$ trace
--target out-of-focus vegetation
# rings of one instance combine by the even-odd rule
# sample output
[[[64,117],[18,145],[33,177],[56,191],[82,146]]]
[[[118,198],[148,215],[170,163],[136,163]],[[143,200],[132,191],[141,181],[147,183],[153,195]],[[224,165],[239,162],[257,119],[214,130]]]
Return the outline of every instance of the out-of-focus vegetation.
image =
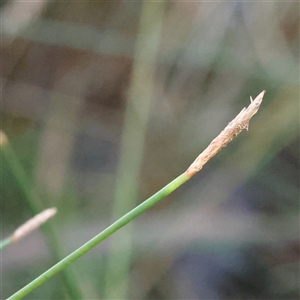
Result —
[[[1,297],[6,298],[35,278],[56,262],[80,246],[134,206],[155,192],[185,170],[194,159],[242,108],[263,89],[267,91],[259,113],[252,120],[249,128],[205,166],[198,175],[147,213],[87,254],[68,268],[67,274],[59,274],[33,292],[27,299],[73,299],[74,294],[83,299],[299,299],[299,2],[128,2],[124,1],[84,2],[28,2],[6,1],[1,4],[2,31],[1,112],[1,128],[7,135],[15,156],[9,156],[21,167],[22,181],[18,179],[9,159],[1,152],[1,238],[9,236],[18,226],[39,211],[55,205],[59,212],[44,231],[36,232],[3,250],[1,254]]]

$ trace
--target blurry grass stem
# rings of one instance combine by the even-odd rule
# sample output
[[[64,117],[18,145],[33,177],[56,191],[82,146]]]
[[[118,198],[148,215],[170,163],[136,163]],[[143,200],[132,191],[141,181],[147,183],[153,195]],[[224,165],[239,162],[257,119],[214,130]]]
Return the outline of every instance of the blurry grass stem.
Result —
[[[37,194],[33,193],[31,184],[25,171],[19,160],[17,155],[11,145],[6,135],[3,131],[0,131],[0,140],[1,160],[4,158],[12,173],[16,180],[23,195],[25,199],[27,204],[31,210],[34,215],[38,215],[41,210],[43,210],[42,204]],[[47,242],[50,249],[55,259],[59,260],[62,256],[59,250],[59,246],[52,227],[47,224],[45,224],[42,229],[46,237]],[[80,292],[70,270],[66,270],[63,274],[63,281],[67,292],[72,299],[80,299]],[[4,244],[3,248],[12,241],[8,238],[0,242]]]
[[[244,129],[248,129],[250,119],[258,110],[262,101],[265,91],[262,91],[253,101],[251,97],[251,102],[249,106],[241,111],[196,159],[186,171],[164,187],[159,191],[126,214],[120,218],[96,236],[62,260],[42,274],[23,288],[7,299],[12,300],[20,299],[29,293],[66,267],[71,263],[76,260],[118,230],[133,220],[141,214],[175,190],[199,171],[205,163],[224,147],[237,135]]]
[[[140,24],[136,42],[135,52],[132,73],[131,84],[128,91],[127,104],[124,123],[119,166],[116,175],[116,184],[113,205],[112,219],[115,220],[123,215],[138,203],[139,181],[143,158],[144,148],[144,144],[154,86],[153,80],[155,76],[157,52],[159,48],[164,10],[164,0],[157,3],[153,3],[145,0],[142,5],[142,11],[139,24]],[[133,222],[121,231],[122,233],[112,236],[107,261],[105,266],[104,293],[103,298],[108,299],[127,299],[128,285],[132,251]]]
[[[34,214],[38,214],[42,209],[42,207],[36,207],[41,204],[39,200],[32,192],[32,188],[29,180],[28,179],[28,175],[25,171],[19,160],[17,155],[13,149],[5,133],[1,130],[0,135],[1,141],[0,145],[1,149],[1,158],[3,157],[5,160],[17,182],[26,201],[29,207]]]
[[[4,240],[0,241],[0,250],[11,243],[13,243],[19,240],[39,227],[44,223],[50,218],[51,218],[55,215],[57,211],[56,208],[50,208],[43,211],[37,215],[26,222],[14,231],[14,233],[9,237]]]

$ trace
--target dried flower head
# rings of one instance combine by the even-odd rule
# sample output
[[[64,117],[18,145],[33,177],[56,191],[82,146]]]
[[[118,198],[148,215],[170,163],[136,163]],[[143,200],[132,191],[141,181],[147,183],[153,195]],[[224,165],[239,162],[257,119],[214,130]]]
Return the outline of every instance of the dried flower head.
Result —
[[[190,178],[197,173],[203,166],[209,160],[220,151],[222,147],[224,147],[236,136],[244,129],[248,130],[250,120],[254,114],[256,114],[262,102],[265,93],[265,89],[253,100],[251,96],[250,97],[251,104],[247,108],[243,108],[242,110],[208,146],[196,159],[190,166],[186,171],[186,173]]]
[[[57,210],[56,208],[49,208],[40,213],[26,222],[22,225],[13,233],[12,238],[12,242],[14,242],[18,240],[31,232],[42,225],[44,223],[50,218],[54,216],[56,214]]]

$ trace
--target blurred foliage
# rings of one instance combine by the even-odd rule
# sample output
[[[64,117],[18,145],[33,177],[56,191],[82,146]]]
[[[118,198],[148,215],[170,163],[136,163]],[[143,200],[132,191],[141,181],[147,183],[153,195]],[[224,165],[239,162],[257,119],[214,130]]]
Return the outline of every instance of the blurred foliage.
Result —
[[[146,90],[152,85],[151,104],[147,112],[147,130],[140,142],[143,147],[137,150],[136,135],[126,136],[133,156],[142,150],[142,163],[137,174],[138,197],[141,202],[185,170],[194,159],[242,108],[263,89],[267,91],[259,113],[251,122],[250,128],[229,145],[189,182],[134,223],[132,244],[130,248],[122,247],[120,254],[129,252],[131,261],[127,278],[129,282],[129,299],[297,299],[299,295],[299,12],[299,2],[165,2],[159,48],[156,54],[155,74],[140,78],[140,91]],[[141,14],[144,3],[122,1],[40,2],[1,1],[2,35],[2,72],[1,129],[5,131],[33,190],[42,200],[39,205],[57,206],[58,214],[51,223],[64,256],[70,253],[112,222],[113,201],[120,168],[126,116],[132,118],[137,133],[141,129],[144,101],[132,91],[132,79],[138,58],[137,36],[141,29]],[[4,298],[16,291],[49,267],[53,257],[46,244],[47,234],[36,233],[3,251],[1,289]],[[99,299],[105,296],[103,289],[110,243],[106,241],[70,267],[83,299]],[[3,238],[33,215],[6,161],[1,159],[1,225]],[[55,280],[47,282],[31,295],[34,299],[56,299],[69,298],[59,274]],[[160,16],[156,15],[146,24],[140,49],[147,50]],[[136,103],[128,110],[129,97],[132,93]],[[128,171],[136,167],[128,165]]]

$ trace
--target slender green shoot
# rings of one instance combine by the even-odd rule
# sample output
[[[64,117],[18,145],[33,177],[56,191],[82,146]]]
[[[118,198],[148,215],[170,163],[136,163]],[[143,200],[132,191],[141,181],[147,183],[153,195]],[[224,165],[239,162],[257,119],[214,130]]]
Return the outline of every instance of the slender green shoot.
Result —
[[[63,259],[45,272],[27,285],[7,299],[12,300],[20,299],[29,293],[69,265],[71,263],[79,258],[115,232],[130,222],[164,198],[188,180],[200,170],[204,165],[236,136],[244,129],[248,129],[250,119],[256,114],[262,102],[265,91],[262,91],[254,100],[250,98],[251,102],[249,106],[241,111],[225,128],[208,146],[196,159],[185,172],[168,184],[155,194],[130,211],[85,244]]]
[[[126,112],[125,115],[118,168],[117,170],[112,212],[112,220],[114,221],[139,203],[138,195],[144,151],[146,134],[154,88],[154,82],[156,67],[157,54],[159,50],[165,4],[164,1],[154,4],[148,1],[143,1],[139,23],[139,28],[136,41],[135,50],[135,57],[132,68],[131,84],[128,91]],[[103,298],[108,299],[127,299],[129,280],[129,276],[133,250],[133,236],[134,228],[132,222],[122,230],[122,236],[114,235],[111,237],[109,250],[105,264],[104,283],[101,288]],[[125,247],[126,251],[119,251]]]
[[[20,299],[32,291],[50,278],[68,266],[68,265],[82,256],[105,239],[121,228],[127,224],[168,195],[175,190],[190,178],[185,172],[155,194],[146,200],[129,212],[115,222],[92,239],[59,262],[34,280],[26,286],[7,299],[12,300]]]
[[[0,141],[1,159],[4,158],[21,191],[28,206],[34,215],[38,215],[43,209],[43,205],[40,198],[37,193],[33,193],[31,184],[25,171],[7,137],[5,133],[0,130]],[[52,227],[46,224],[42,228],[47,239],[48,245],[55,259],[61,259],[62,256],[59,249],[59,246]],[[72,299],[79,299],[81,298],[79,289],[70,271],[65,271],[62,278],[67,292]],[[1,242],[2,248],[8,246],[12,241],[10,237],[5,240]]]

